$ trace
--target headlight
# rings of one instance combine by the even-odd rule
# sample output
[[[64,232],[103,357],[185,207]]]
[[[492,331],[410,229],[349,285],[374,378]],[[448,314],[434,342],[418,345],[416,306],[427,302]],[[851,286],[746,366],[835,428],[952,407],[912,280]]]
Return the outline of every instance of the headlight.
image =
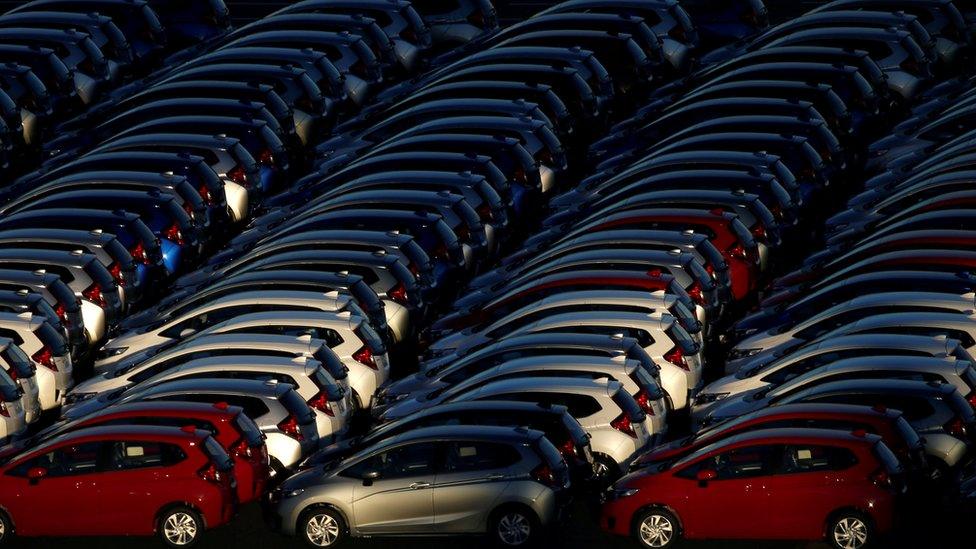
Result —
[[[753,348],[741,349],[735,348],[730,351],[729,356],[729,360],[734,360],[751,357],[757,354],[763,350],[760,348]]]
[[[715,401],[723,399],[729,396],[728,391],[723,393],[703,393],[698,395],[694,400],[695,404],[706,404],[715,402]]]
[[[113,348],[102,349],[104,350],[100,353],[102,357],[106,358],[118,355],[124,353],[128,350],[128,347],[117,347]]]
[[[633,496],[639,492],[639,489],[635,488],[617,488],[611,487],[607,489],[606,496],[606,501],[611,501],[624,498]]]
[[[298,496],[304,492],[305,490],[301,488],[297,489],[295,489],[290,491],[284,492],[283,493],[283,497],[286,498],[290,498]]]

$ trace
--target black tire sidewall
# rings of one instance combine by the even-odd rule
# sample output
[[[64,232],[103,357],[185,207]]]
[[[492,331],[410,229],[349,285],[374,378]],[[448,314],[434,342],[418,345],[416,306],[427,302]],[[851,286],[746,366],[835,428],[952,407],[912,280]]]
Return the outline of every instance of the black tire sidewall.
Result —
[[[298,521],[296,534],[303,542],[307,547],[322,548],[320,546],[313,544],[307,535],[307,524],[309,519],[315,515],[326,514],[333,518],[339,524],[339,535],[336,541],[327,547],[335,547],[343,544],[346,540],[348,536],[347,526],[341,514],[334,510],[327,507],[315,507],[303,511],[299,517]]]
[[[640,528],[645,519],[652,515],[658,515],[666,518],[672,524],[672,536],[667,544],[661,548],[670,548],[680,545],[681,539],[681,533],[679,521],[675,515],[669,511],[665,509],[657,507],[651,507],[638,513],[632,527],[632,536],[639,547],[654,549],[645,543],[640,535]]]
[[[540,523],[534,512],[524,507],[511,505],[498,508],[493,512],[489,521],[489,535],[494,545],[498,547],[532,547],[539,538]],[[498,528],[499,524],[503,517],[512,513],[519,513],[528,520],[530,529],[528,539],[522,544],[518,546],[514,546],[507,544],[501,539]]]
[[[862,547],[862,549],[871,548],[874,544],[874,529],[871,520],[863,514],[853,511],[844,511],[833,516],[828,525],[827,538],[827,542],[830,547],[836,549],[844,549],[836,543],[834,539],[834,530],[837,524],[842,520],[846,518],[856,518],[866,525],[867,537],[866,543]]]
[[[187,507],[172,507],[160,514],[158,525],[158,536],[164,545],[171,548],[178,549],[191,547],[197,544],[204,530],[204,525],[201,516],[195,511]],[[175,545],[168,540],[165,535],[164,526],[167,518],[176,513],[184,513],[192,517],[196,524],[197,530],[194,539],[189,543],[185,545]]]

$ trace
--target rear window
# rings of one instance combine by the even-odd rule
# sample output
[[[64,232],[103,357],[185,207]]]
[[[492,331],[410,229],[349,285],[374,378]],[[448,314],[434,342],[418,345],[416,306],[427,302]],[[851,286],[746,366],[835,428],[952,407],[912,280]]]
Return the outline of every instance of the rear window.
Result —
[[[335,384],[326,371],[321,367],[316,369],[312,377],[313,380],[318,388],[326,393],[329,401],[336,401],[342,398],[343,394],[342,388]]]
[[[228,455],[221,445],[212,437],[208,436],[204,441],[203,447],[205,452],[213,463],[219,470],[226,471],[232,469],[233,465],[233,461]]]
[[[314,413],[312,410],[295,390],[289,390],[280,396],[280,401],[284,407],[288,410],[290,414],[294,415],[299,424],[305,425],[314,422]]]
[[[368,323],[364,322],[354,329],[354,333],[363,340],[365,344],[369,347],[374,354],[381,354],[387,351],[386,350],[381,337]]]
[[[902,437],[909,448],[913,448],[917,447],[921,444],[921,440],[917,432],[903,416],[899,416],[895,422],[895,428]]]
[[[537,441],[536,450],[538,454],[551,468],[564,467],[566,465],[562,455],[558,450],[547,438],[542,437]]]
[[[875,445],[873,449],[875,455],[887,472],[893,474],[901,471],[901,464],[895,455],[883,442],[879,441]]]
[[[263,440],[263,436],[260,430],[253,420],[244,413],[241,413],[236,416],[234,422],[237,427],[244,435],[250,446],[260,445]]]
[[[56,329],[52,327],[50,323],[45,322],[37,328],[35,333],[40,340],[51,349],[54,354],[59,355],[66,353],[66,345],[63,337]]]
[[[646,416],[632,396],[628,395],[624,390],[620,389],[613,394],[612,399],[627,415],[632,422],[641,422],[645,420]]]

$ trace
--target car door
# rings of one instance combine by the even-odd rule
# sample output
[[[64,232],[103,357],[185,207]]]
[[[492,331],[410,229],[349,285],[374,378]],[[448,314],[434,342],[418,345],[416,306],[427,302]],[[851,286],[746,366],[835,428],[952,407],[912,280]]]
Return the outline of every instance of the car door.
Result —
[[[510,445],[502,443],[457,441],[445,444],[444,464],[435,476],[433,492],[434,533],[474,533],[484,531],[488,514],[495,507],[494,503],[506,490],[514,473],[512,467],[522,459],[520,453]]]
[[[756,538],[756,518],[766,516],[774,511],[770,508],[767,493],[768,480],[778,464],[782,453],[782,445],[754,445],[740,447],[714,453],[677,472],[676,476],[686,481],[687,487],[681,495],[681,507],[678,511],[689,537],[712,538]],[[713,480],[698,480],[697,475],[706,469],[715,473]]]
[[[364,534],[396,534],[429,533],[434,521],[432,493],[437,463],[442,452],[442,445],[425,442],[406,444],[389,449],[369,457],[356,465],[363,482],[354,486],[352,502],[354,519],[359,531]],[[371,473],[379,476],[373,479],[366,478]]]
[[[100,475],[103,446],[101,442],[69,443],[40,456],[26,461],[13,468],[3,482],[15,482],[21,485],[21,500],[16,508],[22,511],[12,518],[24,535],[76,535],[105,533],[110,521],[100,512],[85,509],[92,502],[101,501],[98,483]],[[47,470],[46,476],[39,479],[28,479],[28,471],[39,467]]]
[[[168,478],[168,466],[185,457],[179,448],[169,444],[150,441],[125,440],[106,442],[107,472],[99,482],[100,494],[104,501],[112,502],[112,530],[105,533],[151,534],[153,530],[154,513],[167,502],[162,500],[167,482],[172,480]]]

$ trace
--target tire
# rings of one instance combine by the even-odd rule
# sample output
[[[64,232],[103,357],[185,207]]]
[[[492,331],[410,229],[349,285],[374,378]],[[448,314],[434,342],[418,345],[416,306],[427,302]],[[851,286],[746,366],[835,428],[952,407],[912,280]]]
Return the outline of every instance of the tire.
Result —
[[[642,547],[656,549],[674,547],[679,544],[681,535],[679,522],[674,514],[662,508],[650,508],[639,513],[634,523],[633,535],[637,543]]]
[[[827,532],[827,541],[830,546],[836,549],[864,549],[873,543],[874,532],[869,519],[862,514],[854,511],[843,511],[833,516],[828,525]]]
[[[296,533],[308,546],[317,548],[328,547],[334,547],[344,542],[347,536],[347,528],[341,515],[335,510],[325,507],[316,507],[303,512],[298,521]]]
[[[160,514],[157,531],[162,543],[168,547],[181,549],[191,547],[197,543],[204,529],[204,523],[198,513],[186,507],[178,506],[169,509]]]
[[[620,466],[613,459],[605,455],[599,454],[595,454],[593,457],[596,467],[594,471],[594,479],[596,483],[601,490],[612,483],[621,476]]]
[[[495,511],[489,521],[489,534],[496,545],[502,547],[530,547],[538,537],[540,526],[538,519],[532,511],[522,506],[506,506]]]
[[[14,530],[13,525],[8,516],[4,512],[0,512],[0,546],[8,546],[14,536]]]

